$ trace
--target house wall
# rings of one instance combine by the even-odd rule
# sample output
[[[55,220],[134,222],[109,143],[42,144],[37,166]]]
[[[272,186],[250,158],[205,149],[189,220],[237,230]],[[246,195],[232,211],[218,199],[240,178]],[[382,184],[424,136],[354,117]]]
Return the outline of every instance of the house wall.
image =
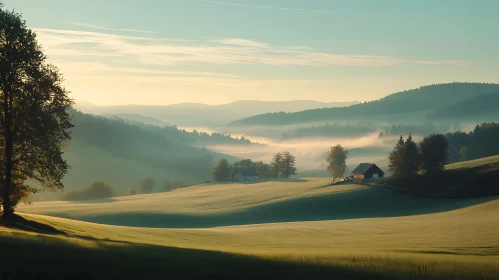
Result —
[[[362,174],[355,174],[355,178],[358,179],[364,179],[364,175]]]
[[[243,176],[242,174],[238,172],[233,176],[233,180],[238,181],[254,181],[259,180],[259,176]]]

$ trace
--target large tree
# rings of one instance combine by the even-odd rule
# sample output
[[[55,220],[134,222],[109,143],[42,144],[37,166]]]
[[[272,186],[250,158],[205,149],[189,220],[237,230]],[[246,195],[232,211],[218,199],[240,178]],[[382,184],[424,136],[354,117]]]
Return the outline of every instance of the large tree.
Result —
[[[275,174],[275,178],[278,178],[281,172],[281,169],[283,157],[282,153],[279,152],[279,153],[274,154],[273,158],[270,165],[272,170],[273,174]]]
[[[449,156],[449,145],[445,136],[441,134],[434,134],[423,139],[420,144],[422,167],[423,171],[427,173],[434,173],[443,170]]]
[[[222,181],[229,177],[230,173],[230,168],[231,168],[227,160],[222,158],[212,170],[212,175],[213,181]]]
[[[328,164],[327,168],[328,172],[332,175],[332,182],[334,183],[336,179],[336,178],[343,177],[346,169],[346,163],[348,152],[344,150],[344,149],[341,145],[337,145],[333,147],[332,146],[330,152],[326,160]]]
[[[62,148],[70,139],[69,130],[72,126],[68,111],[72,104],[67,92],[62,85],[62,77],[56,68],[46,62],[46,58],[37,42],[35,33],[27,27],[20,14],[0,8],[0,158],[0,189],[3,208],[3,219],[10,219],[13,215],[15,206],[19,200],[35,190],[22,183],[27,179],[31,179],[39,183],[43,187],[53,190],[64,187],[61,181],[68,168],[66,161],[62,159]]]
[[[392,151],[389,155],[389,169],[392,173],[393,178],[394,177],[399,177],[404,176],[404,163],[405,147],[405,143],[402,135],[400,137],[396,145]]]
[[[281,176],[285,178],[289,178],[291,175],[295,175],[297,171],[295,164],[296,159],[295,156],[288,152],[283,152],[282,155],[281,165],[280,172]]]
[[[256,164],[250,159],[244,159],[234,163],[233,166],[236,167],[248,167],[253,166]]]
[[[420,162],[419,155],[419,151],[417,145],[413,140],[411,135],[410,134],[406,140],[404,147],[404,165],[403,169],[404,175],[408,176],[416,174],[419,168]]]
[[[257,170],[260,177],[261,178],[269,178],[273,176],[273,174],[271,174],[271,169],[270,165],[267,164],[262,161],[259,161],[255,163],[255,166]]]

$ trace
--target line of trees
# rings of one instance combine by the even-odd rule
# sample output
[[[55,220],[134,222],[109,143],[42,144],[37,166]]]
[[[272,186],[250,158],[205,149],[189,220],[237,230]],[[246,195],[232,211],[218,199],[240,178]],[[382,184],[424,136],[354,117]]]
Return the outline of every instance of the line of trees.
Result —
[[[473,131],[466,133],[461,131],[452,133],[448,133],[445,135],[449,143],[450,151],[449,162],[455,162],[464,161],[491,156],[499,154],[499,146],[497,140],[499,137],[499,123],[483,123],[475,127]]]
[[[433,174],[442,171],[447,163],[449,154],[449,145],[445,136],[441,134],[434,134],[423,139],[419,144],[419,146],[414,142],[410,134],[405,141],[402,135],[398,142],[389,156],[389,167],[393,177],[405,177],[415,175],[421,170],[424,174]]]
[[[260,178],[288,178],[293,175],[297,174],[296,161],[296,157],[289,152],[279,152],[274,155],[270,164],[268,164],[262,161],[254,162],[250,159],[243,159],[231,165],[226,159],[220,159],[211,172],[213,181],[224,181],[229,177],[231,168],[234,167],[255,167],[258,173]]]

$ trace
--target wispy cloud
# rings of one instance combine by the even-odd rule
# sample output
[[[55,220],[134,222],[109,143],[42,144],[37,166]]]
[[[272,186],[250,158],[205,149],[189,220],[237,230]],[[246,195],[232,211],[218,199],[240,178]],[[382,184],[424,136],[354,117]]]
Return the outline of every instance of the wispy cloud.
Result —
[[[349,66],[386,66],[404,64],[462,64],[462,61],[439,60],[413,60],[395,57],[358,54],[337,54],[292,46],[285,47],[279,46],[274,46],[261,42],[238,38],[234,38],[206,41],[176,41],[145,37],[127,36],[84,31],[43,29],[35,29],[41,42],[49,56],[67,60],[95,57],[96,60],[116,61],[126,59],[137,65],[144,65],[167,66],[183,64],[249,64],[272,65],[319,66],[344,65]]]
[[[253,5],[237,3],[230,2],[226,2],[207,0],[196,0],[194,1],[201,2],[215,4],[222,5],[226,5],[240,7],[259,9],[266,9],[279,10],[296,11],[311,12],[330,13],[334,13],[336,12],[332,10],[320,9],[313,9],[295,8],[285,7],[269,6]]]
[[[215,40],[212,42],[229,45],[236,45],[250,47],[265,48],[269,47],[267,44],[246,39],[236,38],[224,38],[226,39]]]
[[[101,30],[116,31],[129,32],[140,33],[153,34],[157,32],[151,31],[141,30],[133,29],[113,28],[109,28],[95,25],[87,23],[73,22],[65,22],[68,24],[76,26],[84,27]]]

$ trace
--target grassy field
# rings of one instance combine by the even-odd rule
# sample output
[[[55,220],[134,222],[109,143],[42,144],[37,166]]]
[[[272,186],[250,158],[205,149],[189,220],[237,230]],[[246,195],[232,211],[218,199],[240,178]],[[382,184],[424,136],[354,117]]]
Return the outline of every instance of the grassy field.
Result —
[[[24,217],[53,227],[65,233],[64,235],[50,235],[28,232],[0,226],[0,263],[10,263],[2,279],[19,276],[27,278],[36,277],[35,272],[47,276],[59,275],[60,279],[89,278],[140,279],[147,278],[204,279],[208,277],[219,279],[419,279],[499,279],[499,197],[468,199],[425,199],[403,195],[381,187],[357,185],[341,185],[329,186],[329,179],[310,178],[301,180],[273,181],[250,184],[205,184],[162,194],[142,195],[82,203],[68,202],[41,202],[18,208]],[[465,163],[456,169],[494,162],[494,158],[486,161]],[[8,258],[4,251],[14,255],[14,260]],[[23,263],[14,262],[22,258]]]
[[[416,198],[399,194],[381,187],[374,187],[359,185],[339,185],[329,186],[330,178],[309,178],[299,180],[273,181],[250,184],[207,184],[181,189],[166,193],[123,197],[100,201],[78,202],[37,202],[31,205],[21,205],[18,210],[25,213],[39,214],[73,219],[97,223],[126,226],[167,228],[192,228],[239,225],[287,222],[333,220],[403,216],[448,211],[488,201],[491,198],[445,200]]]
[[[499,265],[499,199],[487,202],[448,212],[401,217],[265,224],[257,225],[191,229],[145,228],[104,225],[53,217],[25,214],[27,218],[47,224],[65,232],[69,236],[50,236],[26,233],[0,227],[0,245],[19,252],[19,246],[27,246],[25,251],[36,252],[29,244],[35,244],[44,252],[30,257],[41,259],[29,263],[47,263],[46,258],[62,258],[62,262],[85,262],[86,267],[93,267],[96,262],[108,256],[110,264],[107,268],[97,264],[90,272],[108,273],[130,269],[129,267],[151,267],[153,278],[174,269],[180,275],[191,275],[190,267],[203,276],[213,272],[208,265],[220,265],[216,272],[226,274],[230,279],[237,278],[233,273],[244,275],[255,267],[262,267],[259,273],[250,274],[256,279],[261,279],[265,276],[281,277],[288,268],[297,279],[322,279],[335,276],[345,279],[373,279],[377,277],[394,277],[398,279],[420,279],[425,276],[437,279],[499,279]],[[42,246],[61,248],[60,255],[48,254]],[[321,271],[313,277],[308,273],[317,269]],[[41,265],[40,270],[44,271],[48,268]],[[186,248],[185,250],[166,247]]]
[[[499,165],[499,155],[498,155],[496,156],[495,156],[484,158],[468,161],[451,164],[447,165],[446,168],[448,170],[468,168],[482,167],[481,166]]]

